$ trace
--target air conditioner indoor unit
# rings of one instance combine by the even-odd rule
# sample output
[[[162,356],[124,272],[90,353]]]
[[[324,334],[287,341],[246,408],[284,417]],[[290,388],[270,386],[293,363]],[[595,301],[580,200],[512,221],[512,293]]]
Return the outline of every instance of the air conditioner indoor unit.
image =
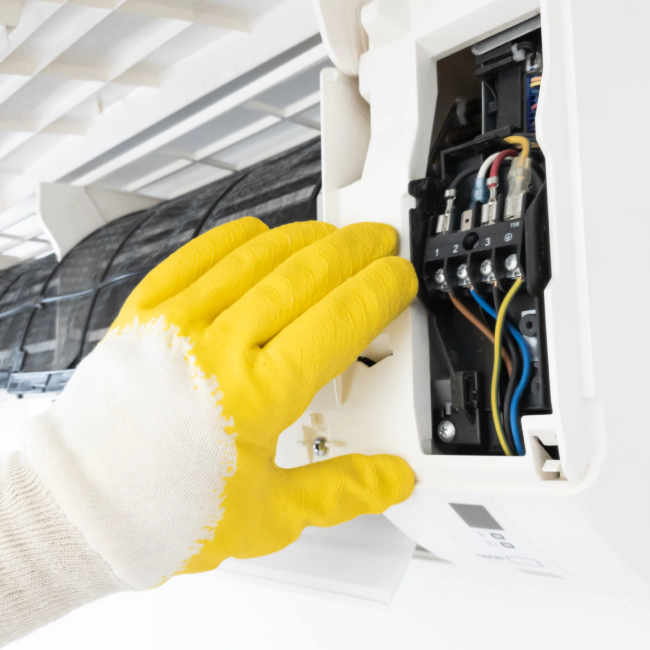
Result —
[[[385,514],[401,534],[374,519],[352,525],[335,540],[333,531],[311,532],[290,551],[246,563],[227,562],[225,569],[306,588],[382,602],[388,601],[416,544],[434,556],[475,572],[526,578],[553,577],[646,594],[650,571],[644,543],[649,530],[641,500],[650,490],[645,458],[650,449],[643,412],[650,356],[638,332],[644,320],[643,302],[636,295],[645,275],[644,245],[650,233],[642,176],[641,148],[629,137],[624,158],[614,137],[624,120],[633,121],[649,91],[637,78],[649,51],[641,29],[626,18],[626,30],[619,29],[614,6],[595,11],[589,0],[316,1],[321,34],[330,65],[320,71],[320,143],[304,144],[195,192],[116,219],[77,244],[59,264],[46,258],[28,263],[19,275],[14,266],[0,274],[0,342],[7,341],[4,370],[8,394],[55,393],[94,343],[150,262],[172,249],[211,226],[237,215],[264,185],[250,179],[278,176],[277,168],[286,163],[286,186],[311,164],[297,208],[278,219],[317,218],[341,226],[366,219],[391,224],[401,233],[401,255],[413,261],[421,284],[418,300],[371,344],[359,361],[322,389],[303,416],[280,436],[276,462],[288,468],[353,452],[398,454],[410,463],[418,479],[413,497]],[[99,241],[112,241],[112,256],[83,288],[62,288],[66,269],[92,257]],[[386,583],[361,575],[344,577],[362,555],[363,539],[379,539],[374,558],[383,557]],[[66,346],[42,344],[64,336],[61,323],[77,322],[67,311],[75,300],[79,307],[74,351],[52,360]],[[504,361],[513,379],[495,369],[493,345],[481,330],[504,328]],[[3,309],[3,302],[23,281],[27,307]],[[312,551],[325,548],[349,549],[329,556],[329,570],[309,561]],[[101,299],[119,286],[110,310],[100,313]],[[510,322],[502,318],[501,304],[510,299]],[[503,410],[504,425],[497,424],[492,413]]]

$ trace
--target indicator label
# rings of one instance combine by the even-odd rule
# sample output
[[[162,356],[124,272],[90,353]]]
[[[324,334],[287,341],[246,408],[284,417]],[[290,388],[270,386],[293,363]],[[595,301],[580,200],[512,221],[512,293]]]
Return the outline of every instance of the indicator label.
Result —
[[[569,574],[548,557],[520,531],[501,509],[490,495],[481,493],[445,492],[422,490],[415,489],[414,498],[423,512],[467,553],[468,564],[487,562],[492,566],[500,566],[504,570],[566,578],[572,578]],[[431,552],[435,553],[437,549],[431,548]]]

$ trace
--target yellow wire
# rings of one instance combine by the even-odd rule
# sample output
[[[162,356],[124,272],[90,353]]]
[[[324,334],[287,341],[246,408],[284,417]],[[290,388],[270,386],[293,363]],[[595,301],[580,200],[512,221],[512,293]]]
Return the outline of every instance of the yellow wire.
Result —
[[[528,157],[530,153],[530,141],[526,137],[520,136],[511,136],[504,138],[504,141],[512,144],[521,145],[521,158],[524,159]]]
[[[494,335],[494,360],[491,390],[491,404],[493,420],[498,438],[502,448],[506,456],[513,455],[503,431],[499,413],[497,399],[501,365],[501,348],[503,333],[507,310],[511,301],[523,282],[522,278],[518,278],[506,295],[500,307],[497,317]],[[508,413],[503,415],[508,418]]]

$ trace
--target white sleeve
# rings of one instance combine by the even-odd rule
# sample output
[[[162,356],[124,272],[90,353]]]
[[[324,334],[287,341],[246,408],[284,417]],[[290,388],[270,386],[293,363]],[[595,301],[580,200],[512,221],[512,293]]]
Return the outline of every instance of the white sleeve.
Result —
[[[0,647],[88,602],[130,587],[116,576],[108,564],[88,546],[81,532],[70,523],[22,454],[14,453],[0,461]]]

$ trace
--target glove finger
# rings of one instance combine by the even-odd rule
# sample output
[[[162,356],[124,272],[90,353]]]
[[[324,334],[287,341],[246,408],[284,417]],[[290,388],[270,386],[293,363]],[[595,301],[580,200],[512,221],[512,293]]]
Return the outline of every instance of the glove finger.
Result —
[[[175,296],[190,286],[227,255],[247,242],[268,230],[264,223],[253,217],[245,217],[217,227],[190,241],[153,269],[136,288],[127,302],[140,309],[152,308]]]
[[[226,309],[235,303],[259,282],[294,254],[317,241],[326,237],[337,229],[333,225],[315,221],[308,221],[290,224],[276,228],[254,238],[236,249],[211,268],[194,283],[173,299],[163,309],[170,319],[180,325],[183,319],[191,319],[192,323],[208,325]]]
[[[215,321],[214,328],[218,331],[237,331],[239,340],[243,341],[245,347],[263,346],[291,323],[340,285],[377,259],[394,254],[397,246],[397,235],[392,227],[382,224],[361,223],[348,226],[335,232],[297,253],[260,282]]]
[[[411,495],[414,485],[414,475],[408,464],[401,458],[389,455],[366,456],[359,454],[351,454],[286,471],[289,477],[288,484],[291,491],[290,501],[296,505],[298,519],[302,519],[306,525],[326,527],[342,523],[364,514],[379,514],[392,506],[405,500]]]
[[[302,413],[318,390],[348,367],[380,332],[404,310],[415,297],[417,290],[417,279],[412,265],[404,258],[392,257],[378,260],[337,288],[283,330],[260,351],[255,362],[255,372],[260,383],[272,390],[274,403],[285,405],[283,428],[289,425]]]

